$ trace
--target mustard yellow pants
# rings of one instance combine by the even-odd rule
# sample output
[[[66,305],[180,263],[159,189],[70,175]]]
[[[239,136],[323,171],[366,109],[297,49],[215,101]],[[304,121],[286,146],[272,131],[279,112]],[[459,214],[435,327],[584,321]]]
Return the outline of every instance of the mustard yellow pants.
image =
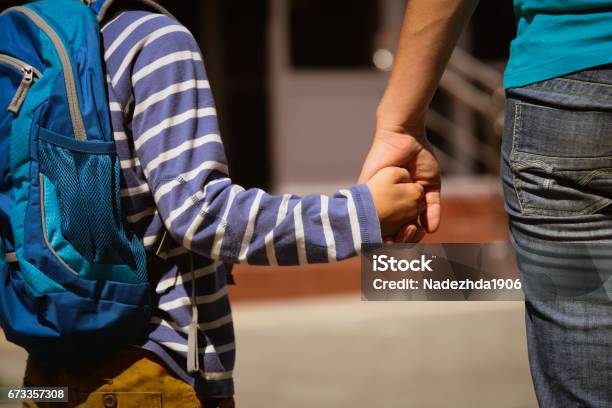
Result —
[[[158,408],[233,408],[234,404],[231,398],[209,402],[199,398],[192,387],[172,374],[154,353],[135,347],[127,347],[95,364],[69,369],[51,369],[40,366],[28,358],[24,381],[27,386],[36,387],[68,387],[69,402],[61,403],[25,402],[22,407],[32,408]]]

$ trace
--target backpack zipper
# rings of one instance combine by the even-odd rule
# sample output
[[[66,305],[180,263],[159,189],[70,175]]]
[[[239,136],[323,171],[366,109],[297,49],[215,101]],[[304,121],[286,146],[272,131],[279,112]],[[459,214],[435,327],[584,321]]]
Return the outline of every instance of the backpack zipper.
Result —
[[[28,91],[35,80],[41,77],[42,73],[38,70],[30,65],[20,60],[5,54],[0,54],[0,64],[6,65],[24,74],[17,90],[8,107],[8,111],[17,115],[24,101]]]
[[[48,24],[44,19],[31,9],[23,6],[17,6],[5,10],[3,14],[12,11],[22,13],[44,32],[49,37],[55,48],[61,61],[69,106],[71,120],[76,140],[87,141],[86,131],[84,126],[79,104],[76,84],[69,55],[62,41],[58,35]]]

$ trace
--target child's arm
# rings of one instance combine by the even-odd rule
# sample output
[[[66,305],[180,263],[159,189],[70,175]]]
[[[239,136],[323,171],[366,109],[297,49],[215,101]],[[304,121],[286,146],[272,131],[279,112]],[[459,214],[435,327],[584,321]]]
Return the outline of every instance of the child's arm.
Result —
[[[398,169],[386,169],[368,184],[376,196],[374,201],[366,184],[337,192],[333,197],[314,195],[302,198],[290,195],[272,196],[259,189],[246,190],[232,183],[228,175],[227,163],[219,134],[213,99],[202,60],[196,42],[188,32],[178,31],[166,35],[163,41],[157,40],[159,47],[143,47],[136,59],[132,71],[134,103],[132,127],[135,151],[154,196],[156,208],[173,238],[187,248],[210,258],[228,263],[278,264],[285,265],[335,261],[355,255],[363,243],[381,242],[381,231],[377,210],[383,221],[383,232],[396,232],[403,223],[416,217],[416,203],[422,193],[418,186],[411,184],[393,185],[408,175]],[[168,54],[178,56],[170,63],[161,63]]]

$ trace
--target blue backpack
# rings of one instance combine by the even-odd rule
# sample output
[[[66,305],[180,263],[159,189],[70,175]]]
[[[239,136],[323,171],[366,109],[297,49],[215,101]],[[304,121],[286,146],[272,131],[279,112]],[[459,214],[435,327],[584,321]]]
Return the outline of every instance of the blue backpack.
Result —
[[[0,182],[0,321],[8,340],[24,347],[35,361],[48,367],[69,367],[97,360],[125,345],[139,340],[144,335],[150,316],[150,287],[147,275],[147,255],[139,239],[128,229],[120,198],[120,166],[112,139],[97,12],[103,15],[112,1],[98,1],[89,6],[77,0],[42,0],[22,6],[10,8],[0,15]]]

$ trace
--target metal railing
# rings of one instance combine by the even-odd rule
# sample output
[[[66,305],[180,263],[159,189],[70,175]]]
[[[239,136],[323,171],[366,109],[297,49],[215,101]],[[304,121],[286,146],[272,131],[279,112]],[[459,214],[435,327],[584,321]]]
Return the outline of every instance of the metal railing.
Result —
[[[439,85],[439,89],[450,101],[450,114],[443,115],[434,108],[430,109],[427,119],[427,128],[443,138],[449,149],[436,148],[443,172],[452,173],[460,168],[465,173],[476,173],[478,168],[488,174],[498,174],[499,158],[499,148],[503,126],[505,98],[503,90],[503,75],[495,68],[475,58],[460,48],[456,48]],[[483,118],[479,121],[469,120],[475,117]],[[456,111],[462,111],[464,115],[455,115]]]

